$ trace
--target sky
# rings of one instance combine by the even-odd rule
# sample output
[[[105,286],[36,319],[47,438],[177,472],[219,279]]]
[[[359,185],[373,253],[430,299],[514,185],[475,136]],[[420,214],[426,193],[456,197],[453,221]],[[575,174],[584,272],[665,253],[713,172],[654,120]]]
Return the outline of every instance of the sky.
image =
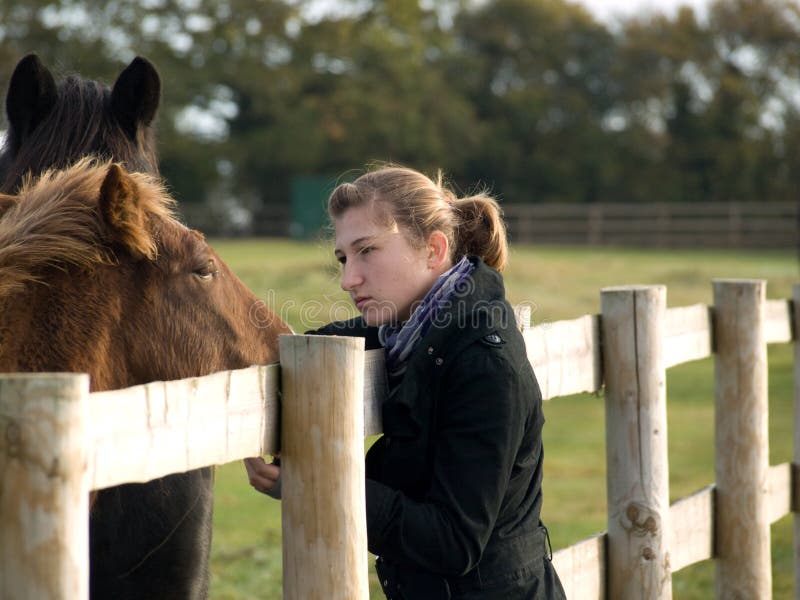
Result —
[[[600,20],[611,25],[620,17],[629,17],[636,14],[644,16],[650,13],[660,13],[674,16],[681,5],[691,5],[701,17],[705,14],[705,8],[710,0],[566,0],[574,4],[582,4]],[[313,20],[328,14],[337,12],[338,7],[335,0],[307,0],[305,12]],[[435,4],[436,0],[424,0],[427,5]]]
[[[681,5],[688,5],[693,7],[697,13],[703,14],[709,0],[570,0],[570,2],[584,5],[587,8],[601,20],[605,22],[611,22],[618,16],[629,17],[636,14],[662,13],[672,16],[676,14],[678,9]]]

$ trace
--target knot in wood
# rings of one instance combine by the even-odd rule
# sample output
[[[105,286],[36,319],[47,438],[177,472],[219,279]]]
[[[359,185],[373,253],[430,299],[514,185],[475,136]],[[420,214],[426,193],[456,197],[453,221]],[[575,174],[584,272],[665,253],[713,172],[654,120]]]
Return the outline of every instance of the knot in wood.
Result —
[[[655,536],[659,534],[659,519],[658,515],[653,513],[648,507],[638,503],[632,503],[627,506],[621,523],[624,529],[640,536],[648,535]]]
[[[22,432],[20,427],[17,423],[12,421],[7,424],[5,433],[8,455],[14,457],[18,456],[20,452],[22,443]]]
[[[632,504],[627,507],[626,511],[626,515],[628,519],[631,523],[635,523],[638,519],[639,511],[638,507],[634,504]]]
[[[645,521],[642,527],[648,532],[655,535],[657,532],[658,528],[656,520],[653,516],[649,516]]]
[[[646,560],[652,560],[655,558],[655,554],[651,548],[647,547],[645,547],[642,551],[642,557]]]
[[[58,457],[54,457],[51,462],[50,467],[47,473],[47,478],[57,478],[61,476],[60,469],[60,463]]]

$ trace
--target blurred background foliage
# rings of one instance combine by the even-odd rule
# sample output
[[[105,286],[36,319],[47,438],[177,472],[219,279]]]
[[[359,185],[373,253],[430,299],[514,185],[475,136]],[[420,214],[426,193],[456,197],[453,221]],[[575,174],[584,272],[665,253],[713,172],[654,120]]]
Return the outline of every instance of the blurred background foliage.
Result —
[[[609,23],[600,22],[581,6],[560,0],[339,0],[320,13],[320,1],[269,0],[0,0],[0,85],[4,91],[17,59],[34,51],[56,72],[76,72],[109,84],[135,55],[147,56],[163,77],[163,102],[157,124],[162,171],[182,206],[209,212],[219,232],[261,233],[275,206],[286,207],[294,181],[304,177],[342,178],[371,161],[395,161],[431,172],[441,166],[458,189],[466,193],[481,183],[507,203],[796,200],[800,181],[800,4],[793,0],[711,0],[706,15],[685,6],[673,16],[655,14]]]

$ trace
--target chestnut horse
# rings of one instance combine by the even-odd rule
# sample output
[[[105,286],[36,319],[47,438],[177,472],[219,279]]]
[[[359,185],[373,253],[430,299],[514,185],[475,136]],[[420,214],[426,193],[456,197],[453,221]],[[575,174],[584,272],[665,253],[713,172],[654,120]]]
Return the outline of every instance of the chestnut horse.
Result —
[[[0,167],[0,279],[0,372],[63,371],[88,372],[94,392],[277,361],[277,335],[290,329],[242,284],[198,233],[183,226],[172,214],[172,202],[159,184],[150,128],[158,103],[160,83],[154,67],[143,59],[136,59],[121,73],[112,90],[72,75],[58,85],[34,55],[18,63],[6,95],[9,127]],[[194,599],[207,597],[213,490],[212,469],[202,469],[141,484],[129,484],[100,491],[92,507],[90,541],[90,585],[92,599]],[[103,158],[80,160],[85,154]]]

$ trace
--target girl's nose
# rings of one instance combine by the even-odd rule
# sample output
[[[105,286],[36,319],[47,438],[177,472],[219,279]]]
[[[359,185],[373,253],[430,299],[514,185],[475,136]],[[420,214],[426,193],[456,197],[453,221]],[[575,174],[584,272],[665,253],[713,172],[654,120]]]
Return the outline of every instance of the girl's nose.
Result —
[[[363,282],[363,278],[357,269],[353,266],[346,263],[343,268],[341,283],[341,288],[345,291],[352,291],[356,287]]]

